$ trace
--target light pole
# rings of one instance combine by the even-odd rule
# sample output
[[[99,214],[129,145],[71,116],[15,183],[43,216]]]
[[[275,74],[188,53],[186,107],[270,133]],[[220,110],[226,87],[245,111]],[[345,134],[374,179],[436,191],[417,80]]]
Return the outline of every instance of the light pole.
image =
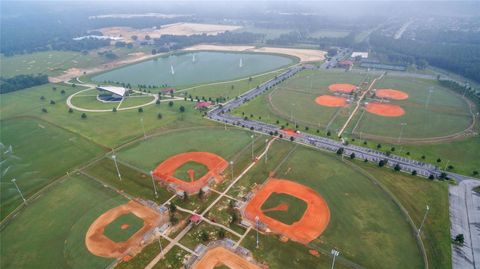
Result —
[[[254,142],[253,138],[254,140],[254,136],[252,133],[251,138],[252,138],[251,145],[251,149],[252,161],[254,161]]]
[[[333,269],[334,267],[336,257],[339,256],[340,252],[334,249],[333,250],[332,248],[331,253],[333,257],[332,265],[331,268]]]
[[[256,237],[256,248],[260,247],[259,246],[259,233],[258,228],[259,230],[259,217],[257,216],[255,217],[256,225],[256,232],[257,230]]]
[[[11,181],[15,186],[23,201],[26,206],[27,204],[27,202],[18,186],[16,183],[16,179],[14,177]]]
[[[234,162],[232,161],[230,161],[231,171],[232,182],[234,179],[234,170],[233,166]]]
[[[427,215],[429,211],[429,207],[427,204],[426,209],[426,211],[424,215],[423,219],[417,233],[418,236],[420,236],[421,230],[423,226],[426,219]]]
[[[265,140],[266,144],[266,148],[265,159],[265,165],[267,163],[268,159],[268,139]]]
[[[399,144],[401,140],[405,126],[408,124],[406,123],[401,123],[400,126],[401,124],[401,129],[397,142],[397,144]]]
[[[430,87],[428,91],[428,95],[425,103],[425,108],[429,108],[428,107],[430,101],[431,95],[433,93],[434,89],[433,87]]]
[[[122,180],[120,172],[118,166],[116,158],[116,155],[112,155],[112,160],[113,158],[116,169],[118,177],[120,181]]]
[[[146,135],[145,131],[143,118],[140,118],[141,123],[144,137],[144,139],[146,139]]]
[[[155,198],[158,198],[158,195],[156,187],[155,182],[153,175],[153,171],[150,171],[150,173],[151,177],[154,190]]]
[[[163,251],[163,248],[161,242],[161,237],[162,236],[158,237],[158,241],[160,249],[160,253],[164,252]]]

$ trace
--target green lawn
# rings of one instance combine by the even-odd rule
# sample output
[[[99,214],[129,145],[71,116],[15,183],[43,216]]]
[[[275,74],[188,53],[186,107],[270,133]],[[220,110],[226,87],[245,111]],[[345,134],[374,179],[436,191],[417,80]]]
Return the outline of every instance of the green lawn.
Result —
[[[120,216],[105,227],[104,234],[110,239],[115,242],[122,242],[127,240],[141,228],[144,226],[144,221],[132,213],[128,213]],[[129,226],[123,229],[122,225],[127,225]]]
[[[128,262],[121,262],[114,268],[121,269],[129,269],[144,268],[160,251],[160,246],[158,240],[157,240],[143,248],[141,252],[134,257]],[[173,265],[173,264],[177,265],[177,260],[171,255],[167,255],[167,259],[163,259],[159,262],[161,263]],[[163,238],[162,237],[161,242],[163,249],[170,242]],[[173,248],[169,253],[175,251]],[[176,266],[171,268],[178,268]]]
[[[473,189],[475,192],[480,193],[480,187],[477,187]]]
[[[122,102],[120,106],[120,108],[126,108],[135,106],[148,104],[150,102],[154,100],[154,97],[152,96],[142,95],[144,96],[136,96],[126,97]],[[147,107],[149,106],[144,106]]]
[[[184,257],[189,253],[177,246],[174,246],[165,256],[165,258],[159,261],[159,262],[152,268],[157,269],[181,268],[183,264]]]
[[[298,221],[303,215],[307,207],[307,203],[305,201],[290,195],[282,193],[272,193],[261,207],[262,211],[268,210],[283,204],[287,205],[288,209],[284,211],[283,210],[279,210],[264,212],[265,215],[272,218],[280,221],[285,224],[290,225]]]
[[[197,245],[202,244],[207,245],[211,241],[220,240],[219,232],[221,228],[202,222],[191,229],[180,241],[180,243],[189,248],[193,250]],[[225,237],[230,239],[236,240],[239,238],[225,231]],[[203,238],[205,233],[207,234],[207,238]]]
[[[121,191],[124,191],[132,196],[154,201],[158,203],[162,203],[168,200],[173,194],[169,193],[165,188],[161,188],[158,184],[157,189],[158,198],[155,199],[153,187],[150,175],[146,172],[138,171],[120,163],[118,165],[122,180],[119,180],[113,160],[109,158],[105,158],[84,170],[86,174],[99,180]]]
[[[417,227],[419,226],[424,216],[427,204],[430,208],[429,213],[422,230],[423,230],[422,237],[426,250],[429,263],[429,268],[451,268],[451,242],[449,213],[448,186],[447,182],[432,181],[422,178],[410,176],[408,174],[395,172],[389,169],[380,169],[375,165],[354,162],[355,164],[372,176],[383,185],[398,199],[409,214]]]
[[[66,174],[66,172],[93,158],[102,154],[103,149],[97,145],[91,143],[77,134],[67,131],[41,120],[32,118],[20,118],[13,120],[4,120],[0,121],[1,126],[0,141],[5,147],[2,151],[2,160],[6,162],[2,164],[1,191],[1,220],[16,207],[20,205],[22,201],[15,187],[11,182],[11,179],[15,178],[18,185],[25,196],[28,197],[55,179]],[[10,145],[13,151],[13,156],[5,153]]]
[[[174,177],[188,182],[192,181],[188,172],[191,168],[194,172],[193,181],[198,179],[200,178],[208,172],[208,168],[204,165],[200,163],[199,163],[191,161],[184,164],[177,169],[174,174]]]
[[[95,256],[88,251],[85,246],[85,236],[88,229],[95,219],[108,210],[126,202],[124,197],[83,176],[74,176],[57,183],[23,210],[0,232],[2,245],[1,252],[1,268],[105,268],[114,260]]]

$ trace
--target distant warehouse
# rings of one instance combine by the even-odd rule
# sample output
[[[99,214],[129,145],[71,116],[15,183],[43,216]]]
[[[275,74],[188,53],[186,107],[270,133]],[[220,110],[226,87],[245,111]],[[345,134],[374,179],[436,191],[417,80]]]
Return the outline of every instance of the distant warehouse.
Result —
[[[109,86],[99,86],[95,89],[99,90],[99,94],[97,95],[97,99],[102,102],[118,102],[122,100],[125,96],[127,93],[127,89],[123,87]]]

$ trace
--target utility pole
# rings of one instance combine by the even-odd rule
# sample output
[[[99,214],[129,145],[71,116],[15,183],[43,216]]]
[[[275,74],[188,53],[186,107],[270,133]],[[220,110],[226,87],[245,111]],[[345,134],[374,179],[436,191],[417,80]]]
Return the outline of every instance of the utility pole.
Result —
[[[158,198],[158,195],[155,182],[153,174],[153,171],[150,171],[150,173],[151,177],[154,190],[155,198]]]
[[[331,269],[335,268],[334,267],[336,257],[339,256],[340,252],[334,249],[332,249],[331,252],[332,256],[333,254],[333,259]]]
[[[406,123],[401,123],[400,126],[401,124],[401,129],[397,142],[397,144],[399,144],[401,140],[405,126],[408,124]]]
[[[259,230],[258,232],[259,228],[259,217],[257,216],[255,217],[256,225],[256,232],[257,230],[256,237],[256,247],[258,250],[259,246]]]
[[[11,181],[15,186],[23,201],[26,206],[27,204],[27,202],[18,186],[16,182],[16,180],[14,177]]]
[[[417,233],[418,236],[420,236],[421,230],[423,226],[426,219],[427,215],[429,211],[429,207],[427,204],[426,209],[426,211],[424,215],[423,219]]]
[[[234,167],[233,169],[234,162],[232,161],[230,161],[231,171],[232,182],[234,179]]]
[[[116,158],[116,155],[112,155],[112,160],[113,158],[116,169],[118,177],[120,181],[122,180],[120,172],[118,166]]]

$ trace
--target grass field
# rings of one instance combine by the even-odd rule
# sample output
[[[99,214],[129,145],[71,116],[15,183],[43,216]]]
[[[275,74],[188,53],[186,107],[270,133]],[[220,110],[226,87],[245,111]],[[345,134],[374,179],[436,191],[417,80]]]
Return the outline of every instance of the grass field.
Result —
[[[262,211],[272,209],[282,204],[288,205],[288,210],[275,210],[264,212],[265,215],[274,219],[278,220],[283,223],[290,225],[299,220],[303,215],[307,207],[306,202],[293,196],[288,195],[283,193],[272,193],[262,205],[261,207]]]
[[[265,180],[269,172],[277,168],[276,178],[288,179],[305,185],[314,189],[327,201],[331,214],[330,222],[324,233],[308,246],[328,253],[331,248],[339,249],[343,257],[367,268],[423,268],[421,254],[416,244],[411,228],[400,210],[385,193],[372,183],[368,178],[349,168],[334,157],[314,150],[302,147],[297,147],[292,151],[285,148],[284,144],[292,144],[287,142],[278,142],[279,144],[271,148],[269,154],[272,158],[266,163],[259,163],[257,167],[248,173],[246,178],[259,178]],[[278,268],[309,268],[309,259],[298,258],[298,264],[294,264],[293,259]],[[260,255],[266,258],[267,262],[275,264],[279,262],[266,254]],[[277,157],[279,150],[283,151],[282,155]],[[306,247],[304,255],[309,255]],[[296,245],[299,249],[304,248]],[[287,251],[284,255],[289,255]],[[282,256],[278,254],[274,257]]]
[[[143,227],[144,221],[136,216],[132,213],[128,213],[120,216],[105,227],[104,234],[110,239],[115,242],[121,242],[125,241],[129,238],[141,228]],[[122,227],[123,225],[128,227]]]
[[[188,182],[192,181],[189,174],[188,175],[188,170],[192,169],[194,171],[194,175],[193,180],[197,180],[208,172],[208,168],[204,165],[196,162],[191,161],[184,164],[178,168],[175,172],[173,176],[184,181]]]
[[[87,140],[74,133],[62,129],[42,120],[31,118],[21,118],[13,120],[5,120],[0,122],[1,125],[0,140],[7,148],[2,149],[2,160],[6,162],[2,164],[1,191],[1,220],[16,207],[20,205],[22,201],[15,187],[10,181],[14,178],[25,196],[28,197],[53,180],[65,174],[65,172],[103,153],[103,149],[99,146],[91,143]],[[11,145],[14,157],[3,154]]]
[[[160,251],[160,246],[157,240],[143,248],[143,250],[129,261],[127,262],[121,262],[114,268],[123,269],[127,269],[144,268]],[[168,266],[169,264],[171,268],[177,268],[179,264],[177,258],[176,260],[175,255],[168,255],[167,253],[167,258],[162,260],[163,261],[159,262]],[[167,240],[162,238],[161,241],[162,247],[164,247],[168,244]],[[169,253],[174,251],[173,248]]]
[[[104,212],[127,201],[124,197],[83,176],[74,176],[57,183],[36,200],[32,202],[13,219],[1,232],[1,268],[104,268],[114,261],[113,260],[95,256],[87,250],[84,243],[86,232],[94,220]]]

